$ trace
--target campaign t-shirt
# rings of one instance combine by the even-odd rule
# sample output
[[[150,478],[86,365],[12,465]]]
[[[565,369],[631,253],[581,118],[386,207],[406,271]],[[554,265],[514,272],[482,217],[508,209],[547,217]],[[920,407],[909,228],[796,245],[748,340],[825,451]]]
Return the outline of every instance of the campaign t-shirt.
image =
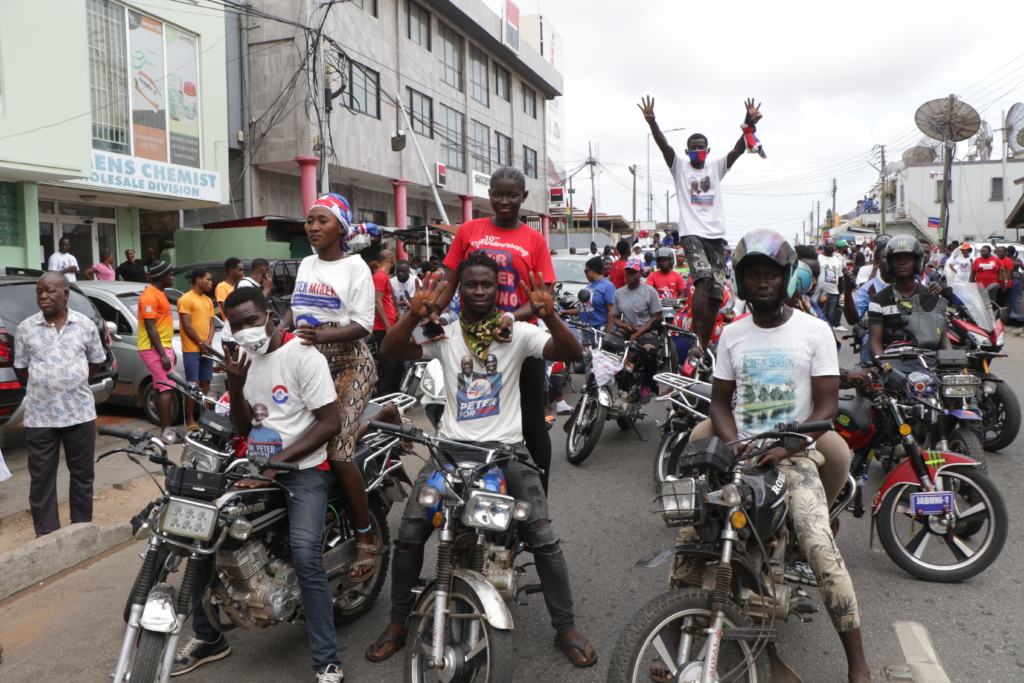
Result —
[[[715,160],[706,160],[703,168],[694,168],[686,154],[676,153],[671,171],[676,187],[676,194],[680,212],[679,231],[680,236],[690,235],[708,239],[720,239],[725,237],[725,225],[720,183],[728,171],[727,157],[723,157]]]
[[[444,384],[447,408],[443,414],[439,432],[442,437],[461,441],[514,443],[522,441],[521,408],[519,378],[523,360],[528,357],[543,357],[543,349],[551,335],[536,326],[525,322],[514,322],[511,341],[507,343],[492,342],[488,349],[487,362],[482,364],[470,351],[463,338],[460,321],[456,320],[450,326],[447,339],[438,340],[421,346],[424,358],[438,358],[444,370]]]
[[[614,313],[619,316],[620,320],[627,324],[641,326],[645,325],[654,315],[662,311],[660,300],[656,291],[651,287],[641,282],[636,289],[631,289],[627,286],[617,289],[614,298]]]
[[[835,337],[829,325],[801,311],[794,311],[789,320],[774,329],[756,327],[752,317],[742,318],[725,327],[719,342],[714,377],[720,380],[737,382],[733,413],[737,429],[741,438],[772,429],[779,422],[790,421],[805,422],[813,411],[811,377],[839,375],[838,355],[835,350]]]
[[[422,284],[419,279],[414,275],[410,274],[405,283],[400,282],[397,276],[392,277],[390,281],[395,302],[401,301],[410,302],[415,295],[418,283],[422,288]]]
[[[161,342],[161,346],[165,348],[171,348],[173,335],[173,321],[170,304],[164,292],[151,285],[141,293],[137,307],[138,319],[137,350],[142,351],[152,349],[150,338],[145,326],[145,320],[153,319]]]
[[[79,267],[76,257],[69,253],[65,254],[58,251],[53,253],[49,258],[48,263],[48,270],[58,272],[70,266]],[[77,279],[76,273],[69,272],[64,274],[68,281],[75,282]]]
[[[839,294],[838,284],[843,272],[845,261],[844,257],[835,252],[832,256],[827,256],[823,254],[818,254],[818,260],[820,267],[820,271],[818,279],[818,294]]]
[[[580,321],[589,325],[598,326],[606,325],[608,320],[608,308],[614,301],[616,289],[608,279],[603,278],[589,283],[586,289],[591,292],[591,301],[579,303]]]
[[[1001,267],[1006,270],[1006,277],[1007,281],[1009,281],[1014,270],[1014,264],[1013,260],[1007,257],[1003,257],[1005,258],[1000,259]]]
[[[388,324],[393,325],[397,319],[393,293],[390,279],[386,273],[381,270],[377,270],[372,276],[373,285],[375,290],[383,293],[382,305],[384,309]],[[375,308],[373,331],[386,330],[387,327],[377,314]]]
[[[969,256],[965,257],[959,252],[948,261],[948,265],[956,269],[955,283],[965,283],[969,282],[970,273],[972,268],[973,258]]]
[[[369,267],[358,255],[351,255],[335,261],[324,261],[314,254],[304,258],[299,267],[291,302],[295,325],[306,323],[315,326],[323,323],[334,322],[341,326],[356,322],[369,332],[374,328],[375,306],[374,284]]]
[[[301,345],[299,338],[291,337],[276,350],[263,355],[251,354],[252,361],[243,391],[244,396],[254,413],[266,411],[267,417],[262,420],[261,429],[274,431],[279,435],[282,448],[289,446],[317,423],[312,411],[338,400],[326,358],[313,346]],[[316,467],[327,459],[326,444],[297,462],[301,469]],[[257,447],[269,449],[277,448],[268,431],[256,432]]]
[[[999,282],[999,271],[1002,265],[999,259],[993,256],[986,257],[980,257],[972,264],[971,269],[975,274],[975,281],[983,286],[987,286]]]
[[[176,304],[179,315],[186,314],[191,315],[191,324],[199,338],[205,341],[208,337],[210,331],[211,321],[213,314],[213,303],[208,296],[190,290],[181,296]],[[201,348],[185,333],[183,327],[179,325],[183,353],[200,352]]]
[[[659,298],[663,299],[668,298],[679,298],[685,290],[686,286],[686,280],[681,274],[673,270],[666,274],[658,270],[656,270],[647,277],[646,283],[657,291]]]
[[[479,250],[485,252],[497,262],[500,268],[496,306],[502,310],[513,312],[525,303],[526,295],[518,283],[522,281],[529,285],[529,272],[541,272],[546,283],[554,282],[554,271],[547,242],[539,232],[522,223],[516,229],[510,230],[496,227],[488,217],[464,222],[457,232],[443,265],[456,271],[460,262],[473,252]]]

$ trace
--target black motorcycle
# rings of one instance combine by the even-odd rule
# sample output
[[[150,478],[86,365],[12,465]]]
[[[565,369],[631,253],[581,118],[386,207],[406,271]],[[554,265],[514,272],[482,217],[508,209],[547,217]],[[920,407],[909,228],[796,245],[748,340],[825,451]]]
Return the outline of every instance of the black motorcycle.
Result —
[[[699,423],[708,418],[710,409],[711,384],[672,373],[658,373],[654,378],[660,386],[668,386],[672,392],[653,400],[668,403],[669,412],[664,422],[659,424],[662,434],[654,462],[654,483],[656,491],[660,483],[683,476],[679,469],[680,456],[688,443],[693,430]]]

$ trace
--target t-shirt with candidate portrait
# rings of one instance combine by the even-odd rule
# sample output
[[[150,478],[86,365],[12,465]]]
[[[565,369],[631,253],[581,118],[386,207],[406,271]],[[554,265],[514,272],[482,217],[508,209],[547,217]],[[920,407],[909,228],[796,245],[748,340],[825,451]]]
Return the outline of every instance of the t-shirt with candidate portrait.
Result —
[[[255,419],[259,421],[252,428],[247,439],[247,456],[257,456],[269,459],[283,449],[283,440],[281,434],[277,430],[267,426],[262,420],[269,416],[269,410],[265,404],[257,404],[250,407]]]
[[[811,377],[839,375],[838,355],[835,350],[835,337],[828,323],[799,311],[794,311],[790,319],[780,326],[768,329],[757,327],[750,315],[724,327],[719,343],[714,374],[715,379],[737,382],[733,415],[741,439],[772,429],[778,423],[788,421],[805,422],[813,411]]]
[[[357,255],[350,255],[335,261],[324,261],[314,254],[304,258],[299,267],[291,302],[295,326],[305,323],[315,326],[332,321],[342,327],[354,322],[359,324],[368,332],[373,329],[375,313],[375,290],[369,266]]]
[[[439,432],[444,438],[471,442],[494,441],[505,443],[517,443],[523,440],[519,380],[523,360],[528,357],[543,357],[543,348],[551,336],[537,326],[524,322],[514,322],[511,341],[507,343],[491,342],[486,362],[482,362],[472,354],[464,339],[461,329],[461,321],[456,320],[448,328],[448,338],[431,342],[420,347],[425,358],[437,358],[444,369],[445,398],[448,408],[444,411]]]
[[[671,169],[677,192],[676,193],[680,213],[679,236],[690,235],[708,239],[725,239],[725,222],[720,189],[720,182],[728,171],[727,157],[705,161],[703,168],[694,168],[686,154],[676,153]]]
[[[818,280],[818,294],[839,294],[839,282],[842,277],[845,265],[845,260],[843,256],[835,252],[832,256],[818,255],[818,261],[820,266],[820,270]]]

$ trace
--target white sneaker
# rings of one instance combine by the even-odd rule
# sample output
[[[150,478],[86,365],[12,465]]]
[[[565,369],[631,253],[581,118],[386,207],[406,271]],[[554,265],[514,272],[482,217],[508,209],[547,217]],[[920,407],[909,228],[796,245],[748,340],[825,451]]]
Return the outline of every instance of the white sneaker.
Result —
[[[834,327],[834,330],[841,332],[845,332],[849,329],[841,325]]]
[[[563,400],[556,403],[556,410],[557,414],[571,414],[573,409],[567,402]]]
[[[345,678],[342,669],[332,664],[327,667],[323,672],[316,674],[316,683],[344,683]]]

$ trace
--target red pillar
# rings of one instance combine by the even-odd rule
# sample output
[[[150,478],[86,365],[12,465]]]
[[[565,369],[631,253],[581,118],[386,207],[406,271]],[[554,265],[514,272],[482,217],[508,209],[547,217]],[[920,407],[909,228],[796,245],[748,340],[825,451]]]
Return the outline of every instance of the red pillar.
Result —
[[[302,216],[305,217],[317,199],[316,188],[317,179],[316,172],[319,161],[319,156],[296,156],[295,161],[300,165],[301,175],[301,190],[303,210]]]
[[[462,222],[464,223],[473,220],[473,203],[474,195],[460,195],[459,197],[462,201],[462,211],[463,215]]]
[[[391,181],[394,188],[395,227],[399,229],[404,229],[408,227],[407,222],[407,185],[411,182],[407,179],[402,178]],[[396,246],[396,255],[399,260],[407,259],[408,255],[404,249],[404,243],[399,241]]]
[[[541,231],[544,238],[546,242],[550,243],[549,239],[550,221],[550,214],[541,214]]]

